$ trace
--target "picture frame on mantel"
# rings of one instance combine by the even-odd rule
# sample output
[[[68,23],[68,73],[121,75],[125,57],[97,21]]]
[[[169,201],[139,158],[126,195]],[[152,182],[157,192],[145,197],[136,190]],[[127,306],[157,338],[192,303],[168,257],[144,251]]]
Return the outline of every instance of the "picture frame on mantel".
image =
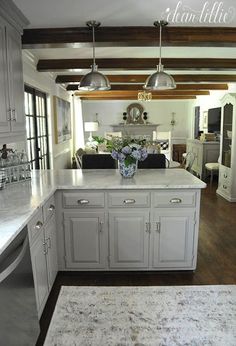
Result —
[[[70,102],[67,101],[59,97],[55,96],[53,96],[54,111],[54,115],[55,143],[58,144],[65,142],[71,139],[72,138],[71,119],[71,113]]]

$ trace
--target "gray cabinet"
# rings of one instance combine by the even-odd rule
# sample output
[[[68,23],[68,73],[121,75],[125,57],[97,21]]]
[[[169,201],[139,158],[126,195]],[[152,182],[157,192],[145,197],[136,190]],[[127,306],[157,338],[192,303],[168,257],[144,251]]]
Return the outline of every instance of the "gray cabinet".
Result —
[[[194,270],[196,266],[200,196],[200,191],[187,189],[157,189],[153,191],[140,189],[126,189],[122,190],[94,191],[89,190],[65,191],[57,194],[57,205],[60,214],[58,222],[60,244],[59,242],[60,270],[66,270],[180,270]]]
[[[195,214],[194,210],[164,208],[162,209],[156,209],[154,213],[153,222],[153,228],[151,245],[152,263],[152,268],[177,268],[181,269],[189,267],[192,267],[194,256],[194,243],[195,221]]]
[[[148,268],[149,243],[150,221],[149,211],[135,210],[131,210],[113,211],[109,213],[109,262],[110,268],[125,268],[129,269],[134,268]]]
[[[51,289],[55,280],[58,271],[57,254],[56,225],[55,215],[54,198],[52,197],[47,201],[43,207],[39,209],[36,215],[32,218],[28,224],[28,228],[30,243],[31,258],[33,270],[38,315],[41,316],[44,307]]]
[[[22,58],[21,45],[21,37],[19,32],[1,17],[0,18],[0,34],[1,38],[0,43],[0,73],[2,84],[0,91],[0,136],[5,137],[10,139],[16,136],[22,139],[25,139],[25,126],[24,103],[23,80]]]
[[[86,269],[93,268],[99,269],[105,268],[107,261],[107,257],[106,230],[104,224],[104,212],[100,211],[89,211],[72,211],[64,212],[64,221],[65,243],[65,254],[66,268]]]

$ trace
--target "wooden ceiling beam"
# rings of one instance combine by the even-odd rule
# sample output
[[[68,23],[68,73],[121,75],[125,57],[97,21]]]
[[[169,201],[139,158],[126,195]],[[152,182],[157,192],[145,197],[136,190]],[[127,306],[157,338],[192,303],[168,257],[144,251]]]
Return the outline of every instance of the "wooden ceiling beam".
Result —
[[[137,96],[138,91],[124,90],[126,91],[116,90],[114,91],[110,90],[108,91],[101,91],[83,92],[77,91],[76,93],[77,95],[81,95],[83,97],[89,97],[91,98],[101,96],[108,97],[106,98],[117,96]],[[210,95],[209,91],[203,90],[198,90],[194,91],[190,90],[163,90],[161,91],[152,91],[152,95],[155,96],[161,96],[165,95],[170,96],[170,95],[177,96],[189,96],[206,95]]]
[[[162,41],[162,46],[185,46],[192,47],[196,46],[221,47],[229,47],[236,46],[236,27],[180,27],[168,26],[163,30]],[[51,28],[25,29],[22,39],[23,48],[31,48],[70,47],[74,48],[91,45],[92,39],[91,29],[85,27],[74,27],[70,28]],[[149,46],[154,46],[158,45],[159,39],[159,30],[153,26],[129,26],[127,27],[100,27],[96,29],[96,46],[104,47],[117,46],[115,47],[130,46],[142,47]]]
[[[75,93],[75,96],[79,96],[81,100],[99,101],[110,100],[108,101],[115,100],[136,100],[137,102],[137,95],[135,96],[116,96],[107,98],[106,96],[95,97],[91,99],[90,97],[86,96],[82,96]],[[196,99],[196,96],[178,96],[170,95],[172,96],[165,95],[161,96],[155,95],[152,98],[152,100],[183,100]]]
[[[225,70],[229,69],[232,70],[236,70],[236,59],[225,59],[211,58],[207,59],[203,58],[163,58],[162,60],[165,70],[171,69],[184,70]],[[154,70],[159,60],[155,58],[113,58],[109,59],[107,58],[105,59],[96,59],[96,63],[98,64],[100,70],[104,69],[115,70]],[[45,60],[39,60],[37,66],[37,70],[43,72],[64,70],[62,71],[77,69],[89,69],[92,64],[92,59],[47,59]]]
[[[225,84],[210,84],[202,83],[196,84],[177,84],[175,90],[227,90],[229,85]],[[111,84],[111,90],[143,90],[142,86],[144,85],[142,84]],[[79,84],[69,84],[66,89],[69,91],[73,91],[78,90]]]
[[[175,74],[171,74],[174,78],[176,83],[182,82],[183,83],[192,83],[207,82],[212,83],[210,82],[223,83],[236,82],[236,75],[226,74],[188,74],[181,75]],[[143,75],[139,74],[125,75],[119,74],[121,75],[106,75],[111,83],[144,83],[148,76],[147,74]],[[83,75],[57,75],[56,79],[56,83],[79,83]]]

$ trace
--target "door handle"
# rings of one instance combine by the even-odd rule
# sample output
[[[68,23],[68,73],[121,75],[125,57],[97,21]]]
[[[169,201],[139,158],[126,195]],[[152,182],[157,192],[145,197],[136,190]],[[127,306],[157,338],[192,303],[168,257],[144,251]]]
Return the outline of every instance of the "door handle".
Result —
[[[55,210],[55,206],[52,204],[51,204],[48,209],[50,211],[54,211]]]
[[[103,222],[101,220],[99,223],[99,232],[101,233],[103,229]]]
[[[41,221],[38,221],[34,227],[34,228],[39,230],[40,229],[42,228],[43,224]]]
[[[151,232],[151,223],[150,222],[146,222],[145,224],[146,226],[146,232],[149,233]]]
[[[160,222],[156,222],[156,230],[159,234],[161,230],[161,223]]]

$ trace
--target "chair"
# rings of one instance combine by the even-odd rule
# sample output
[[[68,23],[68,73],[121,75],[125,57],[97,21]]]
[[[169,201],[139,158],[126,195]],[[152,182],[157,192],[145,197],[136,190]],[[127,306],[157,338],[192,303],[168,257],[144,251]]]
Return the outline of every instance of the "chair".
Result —
[[[148,154],[147,158],[143,161],[138,161],[138,168],[142,169],[155,168],[166,168],[166,158],[164,154]]]
[[[214,173],[218,173],[219,169],[219,163],[206,163],[205,165],[205,169],[208,171],[210,171],[210,186],[212,186],[213,178]]]
[[[156,141],[161,147],[161,153],[165,154],[168,159],[171,160],[172,158],[172,150],[171,135],[171,131],[166,131],[168,132],[157,132],[156,135]]]
[[[117,167],[116,160],[113,159],[110,154],[84,154],[82,157],[82,169],[116,169]]]

